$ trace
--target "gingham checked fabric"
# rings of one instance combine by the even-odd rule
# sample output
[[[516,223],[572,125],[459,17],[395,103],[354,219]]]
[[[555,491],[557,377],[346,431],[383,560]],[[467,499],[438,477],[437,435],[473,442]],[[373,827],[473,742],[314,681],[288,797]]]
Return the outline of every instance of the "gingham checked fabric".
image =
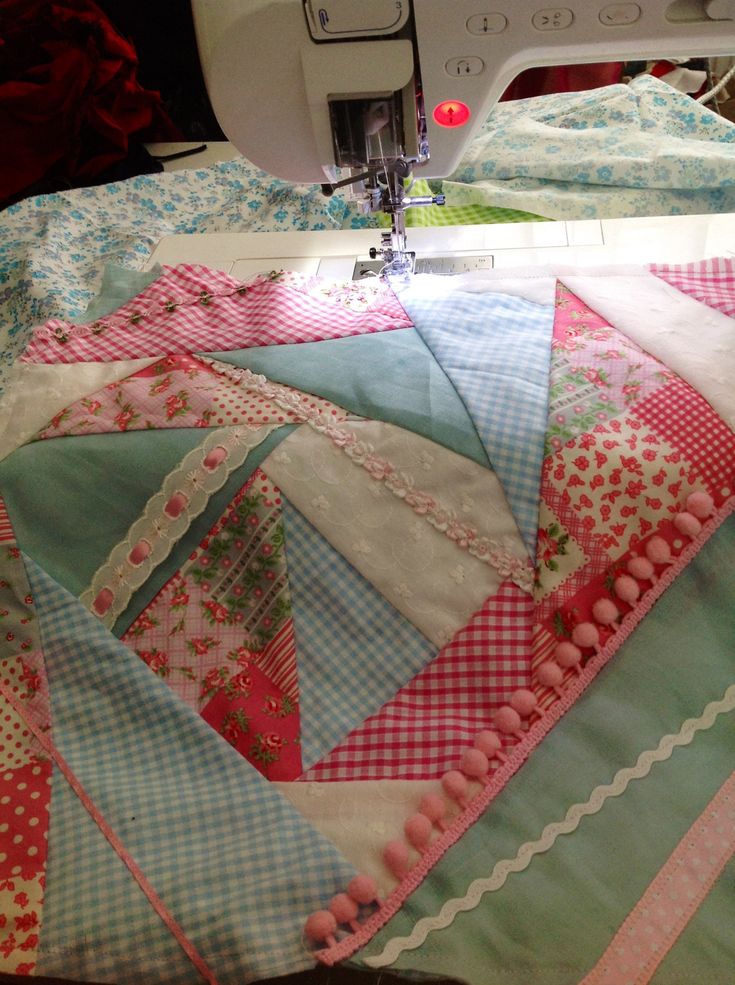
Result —
[[[553,283],[549,281],[549,305],[541,305],[508,295],[454,293],[446,298],[423,299],[418,288],[402,293],[401,300],[418,330],[455,386],[470,414],[490,460],[502,483],[529,552],[533,557],[537,537],[539,489],[546,426],[551,344],[554,317]]]
[[[424,637],[337,552],[327,543],[315,529],[285,498],[283,507],[286,533],[286,549],[297,656],[302,734],[302,761],[307,768],[343,739],[355,726],[375,711],[435,656],[437,648]]]
[[[69,594],[28,558],[26,562],[37,605],[53,703],[55,743],[90,797],[220,981],[246,981],[301,970],[313,964],[301,941],[304,917],[345,886],[355,871],[267,782],[160,681]],[[54,838],[54,869],[49,881],[50,910],[44,933],[44,969],[73,974],[79,961],[98,980],[141,982],[129,953],[136,950],[125,920],[128,895],[113,876],[113,897],[99,906],[106,880],[96,848],[87,856],[79,842],[86,829],[83,825],[65,840]],[[177,977],[177,965],[162,980],[181,983],[200,981],[196,970]],[[62,808],[60,830],[67,833],[77,811]],[[114,953],[121,926],[125,933],[125,954]],[[155,954],[157,968],[169,953],[167,943]],[[141,924],[136,905],[130,905],[131,918]]]
[[[735,318],[735,259],[719,257],[681,265],[654,264],[649,267],[652,273],[664,280],[681,291],[690,295],[698,300]]]
[[[733,473],[735,458],[735,435],[715,412],[707,401],[682,380],[675,379],[636,405],[634,409],[636,416],[653,428],[668,442],[682,452],[689,462],[695,463],[696,471],[716,493],[723,489],[731,490],[735,477]]]
[[[389,287],[381,285],[364,289],[372,295],[363,310],[354,310],[350,305],[305,290],[293,275],[283,282],[258,277],[246,286],[220,272],[183,264],[170,270],[142,293],[110,315],[90,325],[74,326],[55,318],[36,330],[21,359],[25,362],[72,363],[82,361],[101,362],[181,352],[225,350],[335,338],[406,327],[411,324]]]
[[[428,666],[411,680],[396,696],[304,775],[304,779],[326,781],[379,779],[384,778],[427,779],[441,776],[444,771],[455,768],[463,751],[479,731],[490,726],[493,712],[508,700],[516,688],[529,686],[530,678],[533,603],[531,597],[507,581]]]

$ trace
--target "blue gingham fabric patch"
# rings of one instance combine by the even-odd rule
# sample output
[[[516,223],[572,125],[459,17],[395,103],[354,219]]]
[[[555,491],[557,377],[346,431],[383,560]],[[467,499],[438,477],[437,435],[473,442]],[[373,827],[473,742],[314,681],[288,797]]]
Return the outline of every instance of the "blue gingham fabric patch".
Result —
[[[453,291],[445,297],[423,298],[418,287],[401,292],[401,302],[421,335],[456,388],[470,414],[493,467],[504,487],[510,505],[530,554],[534,557],[537,536],[541,474],[547,418],[551,344],[554,316],[553,289],[547,306],[518,297],[496,293],[468,293]]]
[[[273,787],[85,609],[30,559],[25,560],[36,604],[51,693],[56,745],[109,825],[116,832],[153,887],[223,985],[282,975],[311,967],[314,961],[301,936],[305,917],[346,885],[355,872],[333,845],[311,827]],[[101,981],[195,983],[202,980],[192,964],[186,969],[177,955],[166,968],[172,945],[161,934],[145,935],[135,883],[129,893],[121,890],[122,873],[111,865],[110,892],[106,893],[108,869],[99,865],[104,856],[86,821],[69,830],[78,814],[60,793],[60,815],[53,824],[48,889],[39,973],[77,977],[84,974]],[[151,971],[139,972],[142,959],[150,962]],[[141,927],[141,937],[131,937],[130,927]]]
[[[375,712],[436,655],[438,649],[417,630],[340,554],[332,547],[298,510],[284,498],[283,506],[290,588],[297,651],[302,737],[302,760],[305,771],[316,762],[367,717]]]

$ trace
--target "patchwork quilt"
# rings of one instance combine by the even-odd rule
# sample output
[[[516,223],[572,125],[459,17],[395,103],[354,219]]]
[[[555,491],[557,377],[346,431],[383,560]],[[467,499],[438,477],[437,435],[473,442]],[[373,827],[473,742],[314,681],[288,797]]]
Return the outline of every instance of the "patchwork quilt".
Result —
[[[0,971],[120,983],[247,982],[345,960],[358,967],[458,977],[478,985],[724,982],[735,964],[735,799],[735,520],[735,261],[721,259],[686,265],[517,271],[416,279],[396,289],[383,282],[338,283],[282,271],[241,283],[216,270],[184,265],[168,268],[115,310],[80,324],[54,319],[37,328],[15,366],[0,412]]]

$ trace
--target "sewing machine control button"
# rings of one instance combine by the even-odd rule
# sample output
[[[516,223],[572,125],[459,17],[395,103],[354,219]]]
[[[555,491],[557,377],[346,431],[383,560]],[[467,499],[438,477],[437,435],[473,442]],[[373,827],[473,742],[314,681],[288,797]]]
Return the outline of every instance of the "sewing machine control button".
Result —
[[[602,24],[608,26],[623,26],[635,23],[641,17],[641,9],[639,5],[635,3],[616,3],[609,4],[600,10],[599,19]]]
[[[472,34],[479,35],[498,34],[503,32],[507,26],[508,22],[506,17],[501,13],[494,13],[478,14],[471,16],[466,23],[467,30]]]
[[[574,18],[573,11],[567,8],[559,7],[557,8],[548,8],[540,10],[533,14],[531,21],[534,28],[541,31],[548,31],[566,29],[572,25]]]
[[[474,56],[467,56],[448,60],[445,64],[445,69],[448,74],[453,77],[460,77],[481,74],[485,66],[481,58]]]

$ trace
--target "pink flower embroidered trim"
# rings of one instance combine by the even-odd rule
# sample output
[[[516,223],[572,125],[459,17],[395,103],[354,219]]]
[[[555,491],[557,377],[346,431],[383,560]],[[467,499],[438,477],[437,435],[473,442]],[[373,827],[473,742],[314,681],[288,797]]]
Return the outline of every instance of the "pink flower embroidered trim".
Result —
[[[363,468],[375,481],[382,481],[390,492],[403,501],[418,515],[424,517],[428,523],[477,559],[494,567],[503,579],[511,579],[521,590],[531,593],[533,585],[533,570],[528,559],[517,557],[505,547],[490,538],[480,536],[474,528],[460,521],[453,511],[442,506],[433,496],[415,487],[413,477],[396,469],[389,461],[376,454],[373,446],[358,439],[354,432],[335,426],[334,421],[315,408],[305,407],[297,395],[286,388],[246,369],[233,368],[221,372],[249,389],[253,389],[318,432],[323,434],[355,464]]]

